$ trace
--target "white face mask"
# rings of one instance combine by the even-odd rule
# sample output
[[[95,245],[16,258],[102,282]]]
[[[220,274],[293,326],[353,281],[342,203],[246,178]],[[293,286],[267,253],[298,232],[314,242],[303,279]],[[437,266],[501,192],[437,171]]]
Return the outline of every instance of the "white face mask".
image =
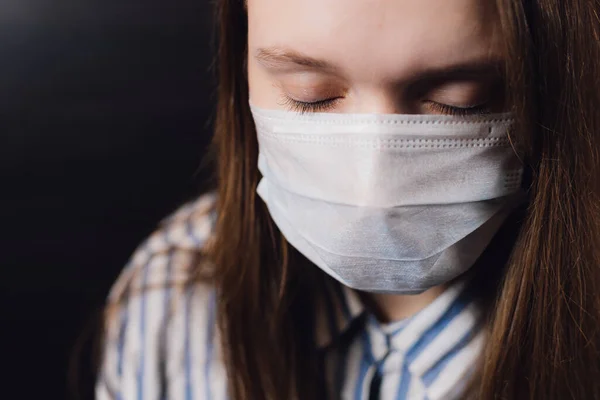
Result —
[[[508,131],[513,121],[508,114],[471,117],[412,115],[340,114],[323,113],[302,115],[294,112],[264,110],[252,107],[260,147],[259,168],[264,177],[256,190],[267,205],[272,218],[288,241],[308,259],[345,285],[362,291],[413,294],[450,281],[469,269],[487,246],[507,216],[521,200],[522,167],[509,142]]]

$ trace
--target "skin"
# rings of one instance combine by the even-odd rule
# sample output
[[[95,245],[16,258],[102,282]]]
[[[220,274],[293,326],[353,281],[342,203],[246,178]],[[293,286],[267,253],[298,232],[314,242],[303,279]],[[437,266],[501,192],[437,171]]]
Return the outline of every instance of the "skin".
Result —
[[[502,111],[502,54],[497,33],[497,18],[491,1],[473,0],[248,0],[248,79],[251,103],[260,108],[312,112],[402,114],[442,114],[461,115]],[[437,287],[421,294],[412,296],[363,294],[365,302],[385,321],[402,319],[415,313],[431,302],[445,289]]]

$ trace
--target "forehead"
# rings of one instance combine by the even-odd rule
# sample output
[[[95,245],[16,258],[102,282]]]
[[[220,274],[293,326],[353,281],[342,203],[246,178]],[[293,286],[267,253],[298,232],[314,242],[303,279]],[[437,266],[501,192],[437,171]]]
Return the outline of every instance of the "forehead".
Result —
[[[426,67],[442,67],[450,64],[495,57],[499,56],[494,8],[491,0],[248,0],[249,48],[251,53],[259,48],[272,47],[288,48],[341,66],[359,76],[366,76],[373,73],[393,77]]]

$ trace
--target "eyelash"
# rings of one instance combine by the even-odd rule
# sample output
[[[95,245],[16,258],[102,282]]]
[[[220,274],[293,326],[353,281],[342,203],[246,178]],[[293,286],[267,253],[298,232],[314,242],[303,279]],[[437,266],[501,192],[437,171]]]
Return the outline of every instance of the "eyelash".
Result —
[[[309,113],[324,112],[332,109],[336,102],[341,99],[340,97],[336,98],[326,99],[313,102],[304,102],[293,99],[288,96],[285,96],[284,105],[292,111],[298,112],[302,114]],[[444,115],[461,116],[487,114],[490,112],[487,104],[483,104],[470,107],[457,107],[431,101],[426,102],[436,111]]]
[[[457,107],[431,101],[428,101],[429,106],[440,113],[445,115],[462,116],[488,114],[490,113],[489,107],[487,103],[482,104],[469,107]]]
[[[330,110],[341,97],[321,100],[313,102],[304,102],[293,99],[289,96],[285,96],[284,105],[292,111],[298,112],[302,114],[309,113],[322,112]]]

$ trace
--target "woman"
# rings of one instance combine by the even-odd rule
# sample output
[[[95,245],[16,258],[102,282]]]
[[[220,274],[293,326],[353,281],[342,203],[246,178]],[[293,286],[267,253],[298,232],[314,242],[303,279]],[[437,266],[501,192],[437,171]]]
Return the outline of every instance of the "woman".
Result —
[[[370,0],[219,0],[219,98],[215,137],[219,174],[218,194],[206,196],[176,212],[137,252],[113,291],[108,309],[104,360],[97,390],[99,399],[306,399],[329,398],[358,399],[600,399],[600,245],[599,217],[600,45],[599,2],[587,0]]]

